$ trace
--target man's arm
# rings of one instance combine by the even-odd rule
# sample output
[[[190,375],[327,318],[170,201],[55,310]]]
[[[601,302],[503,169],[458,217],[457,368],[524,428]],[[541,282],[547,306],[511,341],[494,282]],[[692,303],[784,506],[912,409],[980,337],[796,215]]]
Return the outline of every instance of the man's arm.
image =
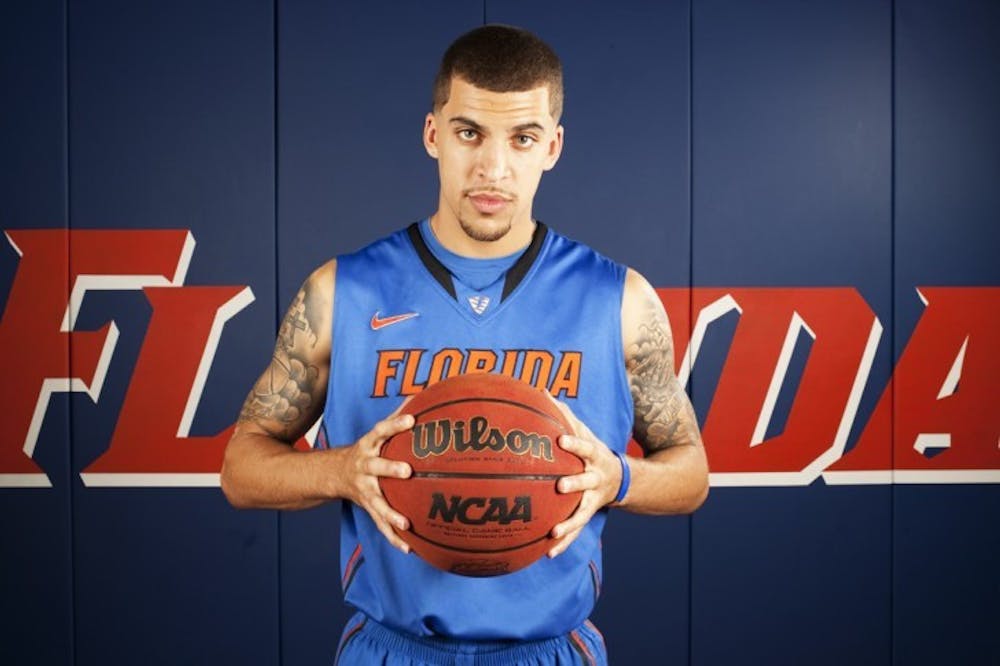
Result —
[[[633,436],[644,450],[645,458],[626,457],[632,483],[622,501],[613,505],[636,513],[653,514],[691,513],[702,504],[708,493],[708,467],[700,434],[692,406],[674,372],[672,335],[666,314],[656,292],[641,275],[630,269],[627,274],[622,306],[623,353],[634,406]],[[562,403],[557,403],[575,428],[576,436],[560,436],[560,446],[583,458],[585,465],[584,473],[561,478],[557,486],[561,493],[583,491],[579,508],[571,517],[553,528],[551,535],[560,541],[548,552],[551,558],[565,551],[597,510],[614,502],[622,481],[621,461]]]
[[[336,498],[349,499],[366,509],[389,540],[406,552],[409,548],[392,531],[390,523],[406,530],[407,520],[388,506],[378,486],[377,476],[408,477],[411,471],[407,465],[378,457],[382,443],[395,434],[413,426],[412,416],[394,414],[377,424],[353,445],[305,452],[291,447],[322,415],[330,369],[335,262],[331,261],[315,271],[303,284],[281,323],[271,361],[247,396],[234,433],[227,446],[221,474],[222,489],[230,503],[239,508],[299,509],[311,507]]]
[[[702,504],[708,493],[708,469],[703,444],[693,408],[675,373],[673,340],[667,316],[655,291],[641,275],[629,269],[622,311],[623,339],[627,372],[634,405],[633,435],[644,451],[644,459],[628,458],[632,479],[630,490],[619,506],[637,513],[664,514],[690,513]]]

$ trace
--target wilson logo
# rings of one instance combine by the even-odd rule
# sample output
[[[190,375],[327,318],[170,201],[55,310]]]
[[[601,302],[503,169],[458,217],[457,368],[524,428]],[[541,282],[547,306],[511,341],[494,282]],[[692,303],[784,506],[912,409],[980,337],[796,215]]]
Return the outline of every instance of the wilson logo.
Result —
[[[471,497],[451,496],[449,502],[442,493],[433,493],[428,519],[437,519],[449,523],[457,522],[469,525],[482,525],[490,522],[505,525],[518,521],[526,523],[532,521],[531,496],[515,496],[511,504],[506,497]]]
[[[487,449],[496,452],[506,449],[517,455],[529,454],[533,457],[553,461],[552,442],[550,438],[536,433],[514,429],[504,432],[497,428],[491,427],[485,417],[475,416],[467,423],[461,420],[440,419],[416,424],[412,430],[412,452],[416,458],[422,459],[432,455],[441,455],[450,449],[458,453],[463,453],[469,450],[479,452]]]

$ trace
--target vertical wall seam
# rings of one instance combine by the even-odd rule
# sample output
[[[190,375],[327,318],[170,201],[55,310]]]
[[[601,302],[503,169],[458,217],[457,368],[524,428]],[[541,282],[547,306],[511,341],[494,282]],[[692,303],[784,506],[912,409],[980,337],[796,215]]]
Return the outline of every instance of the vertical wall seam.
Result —
[[[693,314],[694,266],[694,197],[693,104],[694,90],[693,86],[694,30],[693,22],[694,0],[689,0],[688,45],[689,49],[688,94],[688,166],[689,254],[688,277],[688,340],[690,341],[694,323]],[[693,607],[694,593],[694,515],[689,515],[688,520],[688,660],[689,666],[694,663],[694,611]],[[693,395],[694,389],[693,373],[689,373],[689,395]],[[690,342],[685,353],[690,355],[691,347]],[[689,367],[693,367],[689,361]]]
[[[273,0],[272,6],[272,111],[273,193],[273,208],[272,212],[273,230],[273,256],[275,295],[274,308],[274,325],[276,330],[281,317],[280,305],[278,296],[279,280],[279,242],[278,225],[280,166],[278,142],[279,134],[279,89],[278,72],[279,65],[278,40],[278,0]]]
[[[65,126],[63,151],[64,169],[64,217],[66,225],[66,247],[67,251],[66,264],[67,296],[72,293],[70,201],[71,194],[70,143],[70,57],[69,28],[70,16],[69,0],[63,0],[63,23],[64,61],[63,83],[64,87],[63,109]],[[69,645],[72,664],[77,664],[76,624],[77,610],[76,568],[75,506],[74,497],[76,486],[74,482],[73,429],[73,407],[72,392],[66,392],[66,398],[68,422],[67,437],[67,495],[69,507],[69,537],[70,561],[69,565],[70,587],[70,628]],[[72,369],[72,337],[67,335],[67,371]]]
[[[272,103],[273,201],[272,221],[273,225],[274,307],[274,330],[276,330],[281,316],[279,301],[279,245],[278,222],[279,200],[279,148],[278,144],[279,130],[279,12],[278,0],[272,0]],[[277,662],[280,666],[283,662],[282,586],[281,575],[282,568],[281,547],[281,512],[275,511],[275,590],[276,596]]]
[[[896,135],[896,7],[896,0],[890,0],[890,198],[890,293],[892,332],[890,343],[892,364],[894,368],[898,357],[897,346],[897,314],[896,225],[896,180],[897,176]],[[889,649],[890,663],[895,663],[895,591],[896,511],[895,504],[896,492],[895,477],[896,384],[893,382],[890,397],[891,410],[890,429],[890,463],[892,467],[889,502],[890,506],[889,560]]]

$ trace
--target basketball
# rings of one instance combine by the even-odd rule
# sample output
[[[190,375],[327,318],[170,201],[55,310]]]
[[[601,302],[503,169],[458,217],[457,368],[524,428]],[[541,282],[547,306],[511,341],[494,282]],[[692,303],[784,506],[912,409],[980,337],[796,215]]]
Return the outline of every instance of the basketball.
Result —
[[[409,479],[380,477],[381,490],[390,505],[410,520],[410,530],[396,532],[420,557],[438,568],[456,574],[481,577],[506,574],[530,565],[547,552],[555,542],[548,534],[555,525],[570,516],[579,504],[581,493],[560,494],[555,487],[559,477],[580,473],[584,467],[582,459],[558,447],[558,437],[573,430],[552,400],[541,390],[507,376],[480,373],[456,376],[429,386],[405,405],[402,411],[415,417],[414,427],[387,440],[381,452],[383,458],[407,462],[414,471]]]

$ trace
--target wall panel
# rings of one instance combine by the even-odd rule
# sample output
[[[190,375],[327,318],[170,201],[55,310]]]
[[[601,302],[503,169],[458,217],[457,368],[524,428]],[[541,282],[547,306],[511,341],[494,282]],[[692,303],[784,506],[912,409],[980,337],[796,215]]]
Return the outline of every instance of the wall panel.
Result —
[[[944,297],[927,297],[930,287],[998,287],[1000,280],[997,252],[1000,247],[1000,152],[1000,129],[996,120],[1000,112],[1000,8],[993,2],[952,2],[900,0],[896,3],[896,191],[895,288],[897,320],[896,354],[904,355],[921,319],[945,303]],[[910,484],[900,474],[894,489],[893,617],[895,662],[900,663],[997,663],[1000,659],[1000,638],[995,629],[1000,618],[1000,576],[995,565],[1000,548],[1000,500],[995,483],[983,485]],[[959,338],[941,336],[941,362],[920,364],[934,391],[943,383],[966,335],[968,339],[964,366],[954,396],[926,402],[919,417],[925,420],[922,432],[954,431],[951,449],[925,451],[936,469],[952,469],[969,448],[979,451],[985,468],[1000,470],[1000,422],[994,416],[997,392],[996,365],[997,329],[977,327],[974,321],[999,308],[994,297],[980,314],[968,307],[952,325]],[[913,453],[912,412],[901,411],[918,399],[913,389],[919,382],[898,380],[895,392],[897,451]],[[916,289],[923,288],[929,303],[926,307]]]
[[[69,664],[72,658],[72,543],[69,474],[69,401],[65,392],[52,393],[35,437],[29,435],[30,422],[46,377],[67,377],[69,368],[68,340],[63,336],[46,336],[51,345],[45,348],[31,335],[44,325],[58,326],[58,322],[41,322],[39,302],[65,303],[68,298],[66,267],[65,51],[64,46],[65,14],[62,2],[0,4],[0,86],[4,99],[0,107],[0,227],[9,235],[0,242],[0,362],[7,375],[3,392],[5,411],[0,459],[0,615],[3,619],[0,663]],[[48,230],[30,240],[19,230]],[[32,455],[25,454],[26,443]]]
[[[821,430],[801,414],[808,368],[829,354],[833,327],[821,323],[820,292],[786,288],[844,287],[859,293],[868,331],[877,317],[885,329],[850,439],[839,445],[850,449],[888,378],[891,313],[890,10],[889,2],[747,3],[697,0],[692,16],[693,284],[702,287],[767,287],[776,290],[751,306],[751,292],[731,292],[743,311],[715,325],[728,333],[706,340],[695,363],[692,388],[698,412],[707,414],[703,430],[716,489],[693,521],[692,663],[885,663],[890,648],[890,495],[887,486],[834,487],[817,478],[822,469],[799,461],[777,476],[781,459],[818,459],[844,433],[834,429]],[[749,394],[772,379],[778,365],[763,347],[778,344],[795,322],[792,312],[800,312],[816,338],[800,333],[766,436],[754,441],[754,430],[735,426],[739,409],[758,416],[766,407]],[[749,366],[736,367],[735,342],[752,327],[761,327],[761,312],[778,302],[789,304],[783,318],[770,328],[776,341],[763,336]],[[838,418],[850,408],[847,394],[832,393],[821,404]],[[865,361],[857,356],[840,358],[829,367],[857,374]],[[752,489],[717,487],[730,484],[764,486]]]
[[[271,2],[161,3],[100,2],[69,5],[71,226],[77,230],[188,230],[194,242],[184,279],[174,271],[184,250],[173,250],[167,270],[152,261],[164,251],[164,242],[147,231],[103,252],[80,239],[71,250],[71,271],[87,271],[102,261],[117,272],[150,273],[175,284],[144,292],[121,285],[85,293],[75,328],[94,332],[113,320],[120,333],[99,400],[73,395],[74,470],[93,475],[86,487],[74,476],[77,663],[152,663],[257,662],[277,657],[276,521],[273,513],[232,511],[217,488],[159,488],[176,481],[123,474],[186,471],[217,475],[226,428],[234,422],[242,398],[263,364],[250,366],[246,358],[266,360],[273,338],[274,287],[273,204],[273,30]],[[186,437],[180,435],[153,469],[142,469],[145,457],[121,454],[161,436],[174,437],[184,426],[167,401],[189,394],[195,376],[174,374],[193,354],[196,363],[209,344],[205,338],[189,345],[188,334],[205,323],[199,299],[219,294],[211,286],[239,291],[249,285],[257,300],[236,310],[218,338],[218,348]],[[174,348],[151,360],[142,355],[152,341],[155,321],[180,302],[164,335]],[[146,367],[161,398],[133,403]],[[207,469],[193,470],[185,464],[207,446],[217,452]],[[136,414],[148,424],[115,441]],[[105,487],[118,481],[132,487]]]

